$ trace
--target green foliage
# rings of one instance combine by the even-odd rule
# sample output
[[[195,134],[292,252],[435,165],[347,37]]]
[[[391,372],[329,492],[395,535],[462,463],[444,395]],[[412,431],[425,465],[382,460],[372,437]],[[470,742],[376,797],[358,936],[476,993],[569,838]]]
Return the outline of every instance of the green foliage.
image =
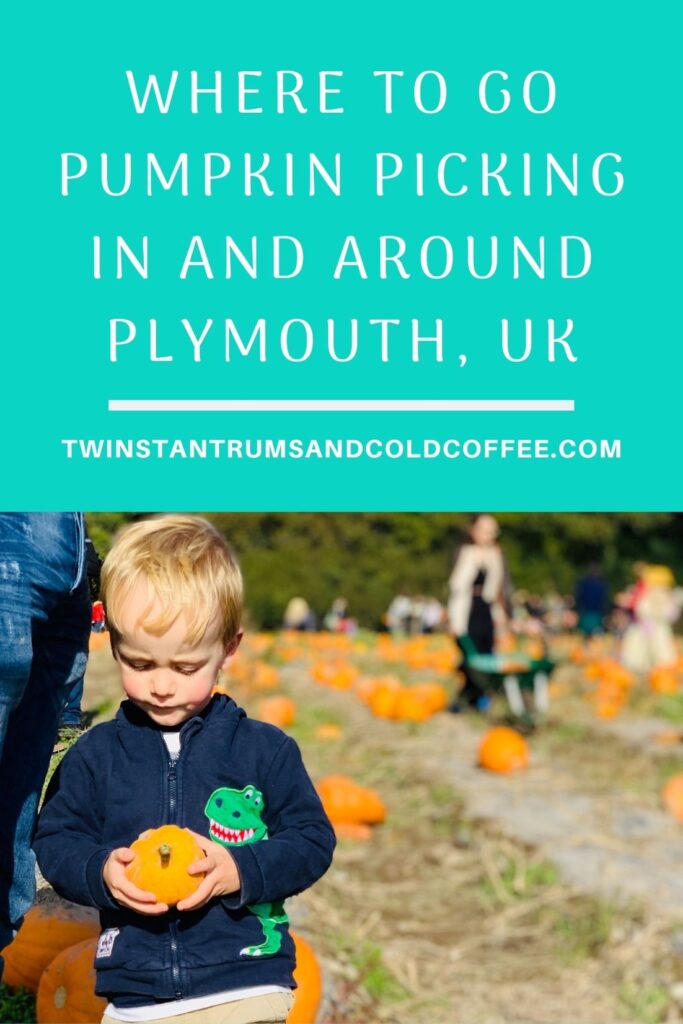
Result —
[[[0,984],[0,1021],[4,1024],[34,1024],[36,1019],[35,1012],[35,995],[26,989],[11,989],[4,984]]]
[[[245,575],[247,607],[253,625],[270,629],[281,624],[284,609],[292,596],[304,596],[320,620],[338,595],[348,598],[350,614],[369,628],[376,628],[395,593],[403,589],[412,594],[426,593],[444,600],[455,550],[463,538],[470,514],[462,513],[207,513],[208,517],[224,532],[239,557]],[[679,580],[683,580],[683,515],[676,513],[500,513],[501,539],[514,585],[541,593],[551,589],[570,593],[580,572],[593,562],[601,564],[613,590],[629,582],[634,560],[669,563]],[[141,513],[90,513],[87,518],[92,538],[101,554],[108,552],[113,534],[123,523],[140,518]]]

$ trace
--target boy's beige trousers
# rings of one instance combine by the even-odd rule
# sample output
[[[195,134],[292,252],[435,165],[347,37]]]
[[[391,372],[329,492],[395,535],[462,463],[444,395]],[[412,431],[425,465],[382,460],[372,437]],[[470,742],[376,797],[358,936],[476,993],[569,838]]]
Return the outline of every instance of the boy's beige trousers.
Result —
[[[279,992],[234,1001],[170,1017],[158,1018],[149,1024],[284,1024],[293,1002],[293,994]],[[102,1024],[121,1024],[105,1013],[102,1019]]]

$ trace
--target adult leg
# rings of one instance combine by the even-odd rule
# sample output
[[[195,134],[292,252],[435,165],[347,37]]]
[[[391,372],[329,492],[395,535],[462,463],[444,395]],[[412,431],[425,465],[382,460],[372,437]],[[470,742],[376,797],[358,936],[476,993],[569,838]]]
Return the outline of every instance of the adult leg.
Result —
[[[468,624],[468,634],[478,653],[483,654],[492,653],[494,641],[494,627],[490,607],[481,597],[475,596],[472,601],[471,609]],[[458,696],[458,701],[477,709],[486,697],[486,693],[475,676],[468,667],[465,659],[461,667],[465,680],[464,684]]]
[[[65,727],[80,728],[82,716],[81,710],[84,688],[84,678],[82,675],[72,686],[67,695],[66,702],[61,712],[60,727]]]
[[[35,859],[30,848],[39,798],[57,731],[59,718],[69,689],[85,671],[89,629],[89,606],[87,584],[83,575],[82,520],[72,514],[35,515],[25,517],[23,551],[8,536],[14,525],[0,520],[1,565],[8,561],[7,551],[13,552],[8,562],[17,565],[19,586],[9,593],[0,586],[0,697],[2,701],[4,742],[0,758],[0,948],[9,941],[35,896]]]
[[[8,803],[9,780],[4,773],[4,752],[11,729],[12,714],[20,704],[28,685],[32,661],[31,584],[27,553],[31,543],[28,514],[0,514],[0,803]],[[13,924],[9,906],[14,866],[14,830],[9,818],[0,812],[0,950],[13,938]]]

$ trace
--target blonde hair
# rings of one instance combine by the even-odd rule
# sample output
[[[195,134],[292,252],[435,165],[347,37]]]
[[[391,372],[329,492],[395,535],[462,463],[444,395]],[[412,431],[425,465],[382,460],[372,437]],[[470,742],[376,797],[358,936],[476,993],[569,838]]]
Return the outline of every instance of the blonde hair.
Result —
[[[102,568],[101,593],[114,646],[121,637],[121,612],[132,589],[141,581],[147,583],[149,602],[138,623],[148,632],[158,636],[164,634],[181,613],[187,620],[187,642],[195,646],[200,642],[214,617],[219,617],[222,640],[227,643],[239,633],[242,611],[242,576],[238,565],[226,541],[210,523],[199,517],[187,515],[167,515],[144,520],[126,527],[118,534]],[[156,599],[162,607],[159,615],[149,618]]]
[[[671,589],[674,585],[674,577],[672,572],[667,566],[661,565],[646,565],[642,573],[642,577],[646,585],[656,587]]]

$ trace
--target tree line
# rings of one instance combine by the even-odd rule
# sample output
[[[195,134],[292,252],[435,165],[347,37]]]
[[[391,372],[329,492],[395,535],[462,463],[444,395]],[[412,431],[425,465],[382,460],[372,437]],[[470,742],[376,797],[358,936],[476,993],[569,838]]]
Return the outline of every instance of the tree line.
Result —
[[[245,577],[247,610],[252,625],[272,629],[281,623],[283,611],[292,596],[303,595],[320,619],[336,597],[343,596],[349,601],[349,613],[364,626],[375,629],[395,593],[432,595],[444,601],[455,551],[463,539],[470,516],[466,513],[205,513],[226,536],[237,555]],[[640,560],[668,564],[683,584],[683,513],[502,513],[497,516],[513,587],[542,594],[551,591],[571,593],[580,574],[592,563],[601,566],[613,592],[632,581],[633,563]],[[119,526],[142,517],[146,513],[91,513],[87,516],[90,534],[100,554],[105,555]]]

